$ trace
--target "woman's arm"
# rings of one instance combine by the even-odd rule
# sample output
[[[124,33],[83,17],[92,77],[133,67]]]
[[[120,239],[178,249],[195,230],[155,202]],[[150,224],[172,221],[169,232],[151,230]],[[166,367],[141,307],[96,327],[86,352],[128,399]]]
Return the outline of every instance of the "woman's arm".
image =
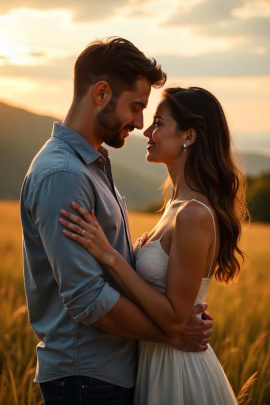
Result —
[[[86,210],[76,204],[72,206],[83,216],[85,220],[65,211],[60,212],[74,223],[59,219],[60,223],[68,228],[63,230],[66,236],[80,243],[99,261],[106,265],[115,279],[133,301],[147,313],[149,317],[169,335],[174,336],[182,331],[192,310],[200,285],[204,270],[211,239],[209,229],[211,219],[203,209],[192,203],[177,213],[173,231],[168,267],[166,295],[159,293],[141,278],[117,251],[112,248],[93,213],[89,214]],[[81,235],[83,228],[86,232]]]

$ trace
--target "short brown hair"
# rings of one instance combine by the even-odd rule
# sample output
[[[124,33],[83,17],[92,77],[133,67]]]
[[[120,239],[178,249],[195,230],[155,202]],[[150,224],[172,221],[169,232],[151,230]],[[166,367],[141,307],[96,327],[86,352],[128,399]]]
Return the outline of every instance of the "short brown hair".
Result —
[[[115,96],[119,96],[123,90],[127,90],[134,89],[135,82],[141,77],[145,77],[153,87],[160,88],[165,84],[167,77],[154,58],[149,59],[137,48],[128,40],[118,37],[111,37],[101,40],[97,40],[89,44],[83,52],[77,58],[74,68],[74,97],[79,99],[85,95],[90,85],[95,83],[100,80],[107,80]]]

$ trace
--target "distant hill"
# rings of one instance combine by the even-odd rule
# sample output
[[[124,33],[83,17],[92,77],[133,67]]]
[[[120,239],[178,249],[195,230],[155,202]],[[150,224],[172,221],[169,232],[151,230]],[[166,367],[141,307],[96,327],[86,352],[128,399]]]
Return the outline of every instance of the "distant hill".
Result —
[[[1,164],[0,177],[0,199],[18,199],[21,185],[27,169],[32,159],[35,154],[50,136],[53,118],[36,115],[21,109],[12,107],[0,102],[0,160]]]
[[[13,107],[0,102],[0,160],[1,164],[0,177],[0,199],[18,200],[24,176],[33,158],[42,146],[50,137],[53,123],[53,121],[59,121],[55,118],[37,115],[29,112],[22,109]],[[127,152],[127,159],[118,159],[118,155],[112,156],[112,161],[114,180],[119,190],[126,198],[127,203],[130,209],[138,208],[160,199],[161,201],[161,193],[158,189],[161,183],[157,177],[152,175],[146,171],[138,170],[135,164],[130,164]],[[143,149],[145,156],[145,147],[143,143],[139,149]]]
[[[20,190],[23,179],[31,160],[50,136],[53,122],[58,120],[56,118],[37,115],[24,110],[0,103],[0,160],[1,164],[0,177],[0,199],[8,199],[15,200],[19,198]],[[120,150],[109,148],[113,170],[114,180],[121,194],[125,195],[129,209],[141,208],[155,201],[161,200],[161,190],[159,190],[166,176],[165,166],[157,164],[150,164],[145,160],[146,150],[146,138],[131,134],[124,148]],[[249,175],[256,176],[262,172],[270,170],[270,157],[266,157],[253,154],[242,154],[241,157]]]
[[[256,177],[260,175],[261,173],[270,171],[270,157],[259,155],[261,154],[255,153],[242,153],[241,156],[244,166],[245,170],[248,175],[252,177]]]

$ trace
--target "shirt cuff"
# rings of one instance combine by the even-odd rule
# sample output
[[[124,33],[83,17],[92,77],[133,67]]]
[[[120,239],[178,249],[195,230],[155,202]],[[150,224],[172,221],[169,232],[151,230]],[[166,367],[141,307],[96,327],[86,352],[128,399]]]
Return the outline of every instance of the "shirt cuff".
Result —
[[[90,325],[96,322],[110,311],[118,301],[120,297],[120,293],[113,289],[109,284],[105,283],[103,288],[101,292],[96,299],[94,304],[85,309],[84,313],[77,317],[76,321],[82,321],[86,325]]]

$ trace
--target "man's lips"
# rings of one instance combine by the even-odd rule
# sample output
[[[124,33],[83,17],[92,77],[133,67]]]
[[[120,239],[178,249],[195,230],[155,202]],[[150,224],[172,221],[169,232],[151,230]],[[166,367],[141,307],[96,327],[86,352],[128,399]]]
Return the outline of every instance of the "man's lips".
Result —
[[[132,132],[134,129],[134,127],[127,126],[123,128],[124,132],[125,130],[126,136],[129,136],[130,132]]]

